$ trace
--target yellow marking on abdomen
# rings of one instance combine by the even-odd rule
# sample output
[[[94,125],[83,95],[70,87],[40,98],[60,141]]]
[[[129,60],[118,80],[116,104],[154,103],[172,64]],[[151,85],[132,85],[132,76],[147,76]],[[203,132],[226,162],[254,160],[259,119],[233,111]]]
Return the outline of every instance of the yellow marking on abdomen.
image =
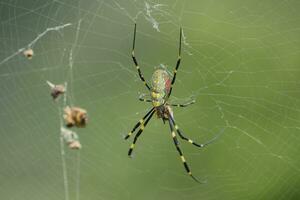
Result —
[[[152,92],[151,95],[153,98],[159,98],[161,96],[160,93]]]
[[[156,107],[160,106],[161,105],[160,102],[156,101],[152,101],[153,106]]]

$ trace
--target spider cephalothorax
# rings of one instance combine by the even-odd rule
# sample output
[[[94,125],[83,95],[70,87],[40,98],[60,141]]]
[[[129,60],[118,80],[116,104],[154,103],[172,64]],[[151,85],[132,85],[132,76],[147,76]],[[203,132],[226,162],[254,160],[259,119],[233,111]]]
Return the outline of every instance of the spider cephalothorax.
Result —
[[[167,105],[161,105],[157,107],[155,107],[155,111],[157,118],[161,118],[163,120],[163,124],[164,123],[170,119],[170,116],[173,117],[173,112],[171,106]]]

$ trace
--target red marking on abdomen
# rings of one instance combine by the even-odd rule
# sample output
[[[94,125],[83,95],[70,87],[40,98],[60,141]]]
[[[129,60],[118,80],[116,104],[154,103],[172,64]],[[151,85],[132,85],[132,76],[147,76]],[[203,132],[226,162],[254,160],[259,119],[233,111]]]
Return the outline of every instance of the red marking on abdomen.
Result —
[[[165,82],[165,86],[167,93],[170,91],[171,83],[171,81],[168,77],[167,80]]]

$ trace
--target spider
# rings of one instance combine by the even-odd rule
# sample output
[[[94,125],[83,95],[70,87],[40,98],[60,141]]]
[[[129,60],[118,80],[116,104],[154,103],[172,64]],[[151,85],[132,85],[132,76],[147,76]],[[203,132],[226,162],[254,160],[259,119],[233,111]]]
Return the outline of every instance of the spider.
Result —
[[[169,124],[173,141],[176,148],[186,171],[194,180],[198,182],[203,183],[193,176],[189,166],[186,160],[180,147],[176,134],[180,135],[180,138],[196,146],[197,147],[202,148],[209,144],[218,137],[216,137],[206,143],[199,144],[190,139],[186,137],[176,124],[173,116],[173,112],[171,106],[185,107],[196,102],[194,100],[190,102],[183,104],[172,104],[168,102],[169,98],[171,95],[174,83],[175,83],[177,71],[180,65],[181,59],[181,48],[182,32],[182,28],[180,28],[179,49],[178,57],[172,78],[169,74],[165,69],[158,69],[154,71],[151,82],[151,86],[149,86],[144,77],[139,66],[134,52],[135,48],[136,33],[137,25],[135,24],[134,28],[134,32],[132,52],[132,58],[138,72],[139,76],[141,80],[147,88],[150,93],[151,99],[145,99],[142,97],[139,98],[140,101],[148,102],[152,102],[152,107],[146,114],[139,122],[135,124],[134,128],[125,136],[125,141],[139,128],[128,151],[128,156],[131,156],[136,143],[139,137],[142,133],[148,123],[155,113],[157,117],[161,119],[165,124],[166,120]]]

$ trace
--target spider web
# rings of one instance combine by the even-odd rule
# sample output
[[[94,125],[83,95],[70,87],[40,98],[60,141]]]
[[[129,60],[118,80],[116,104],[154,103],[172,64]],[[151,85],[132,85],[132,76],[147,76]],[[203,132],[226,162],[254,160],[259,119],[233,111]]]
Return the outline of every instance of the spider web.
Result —
[[[299,4],[297,0],[253,1],[154,1],[120,0],[106,1],[73,1],[69,0],[37,1],[6,0],[0,2],[1,41],[0,62],[0,103],[1,109],[0,194],[1,199],[44,199],[197,199],[298,199],[300,174],[299,149],[300,135],[299,113],[300,37]],[[172,72],[177,58],[179,34],[179,27],[183,28],[183,55],[171,101],[184,102],[195,99],[197,103],[186,108],[173,108],[176,121],[185,134],[196,141],[203,142],[208,141],[224,129],[224,133],[212,144],[200,150],[181,140],[181,147],[194,175],[208,183],[199,185],[186,175],[172,141],[169,128],[154,118],[145,129],[136,146],[133,159],[128,159],[127,153],[130,143],[122,138],[147,111],[152,105],[138,101],[138,96],[147,92],[140,80],[131,59],[131,52],[134,22],[137,22],[136,55],[146,79],[150,80],[153,70],[162,66]],[[71,150],[60,143],[61,111],[64,105],[74,105],[87,109],[89,116],[89,125],[83,129],[76,129],[83,147],[80,152]],[[61,98],[58,102],[52,101],[47,80],[57,84],[67,83],[66,99]],[[31,47],[35,53],[31,61],[24,57],[23,51]]]

